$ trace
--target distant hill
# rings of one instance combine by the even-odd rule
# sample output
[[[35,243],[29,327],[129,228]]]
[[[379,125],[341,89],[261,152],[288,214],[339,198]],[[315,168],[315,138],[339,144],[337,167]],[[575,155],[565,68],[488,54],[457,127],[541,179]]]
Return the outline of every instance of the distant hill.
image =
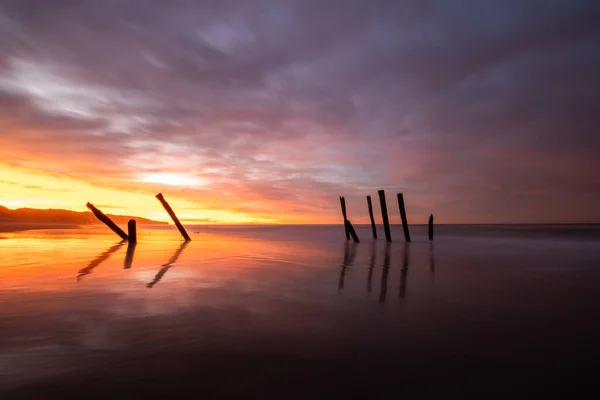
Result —
[[[12,210],[0,205],[0,222],[38,222],[51,223],[72,224],[83,225],[100,223],[91,212],[77,212],[68,210],[56,209],[41,209],[23,208]],[[156,221],[144,218],[118,215],[107,214],[111,220],[117,224],[125,224],[131,219],[135,219],[138,224],[167,224],[166,222]]]

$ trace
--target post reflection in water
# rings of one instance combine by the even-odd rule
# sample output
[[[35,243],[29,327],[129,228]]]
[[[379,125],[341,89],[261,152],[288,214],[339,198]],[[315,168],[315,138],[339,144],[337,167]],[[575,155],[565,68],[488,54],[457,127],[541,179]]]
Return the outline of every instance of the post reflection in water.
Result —
[[[435,243],[431,242],[429,244],[429,262],[430,270],[432,274],[432,279],[433,279],[435,272],[435,267],[434,248],[434,244]]]
[[[152,282],[147,284],[147,288],[152,288],[155,284],[159,282],[165,274],[172,266],[177,260],[180,256],[186,247],[190,243],[189,241],[185,241],[181,243],[181,244],[167,263],[162,265],[162,267],[156,275]]]
[[[127,251],[124,263],[124,269],[130,269],[132,265],[133,259],[135,253],[136,243],[133,243],[129,242],[128,244]]]
[[[105,261],[114,253],[119,249],[120,249],[124,242],[120,242],[120,243],[113,245],[103,252],[89,263],[87,267],[83,268],[78,272],[77,279],[78,283],[85,275],[91,274],[94,268],[95,268]]]
[[[338,285],[338,291],[341,291],[344,287],[344,282],[345,278],[346,268],[353,265],[356,252],[356,243],[352,243],[351,246],[348,240],[347,242],[346,240],[344,250],[344,257],[340,272],[340,275]]]
[[[410,243],[405,242],[404,246],[403,257],[403,262],[401,272],[400,289],[399,294],[400,298],[404,298],[406,293],[406,288],[408,271],[409,261]]]
[[[380,292],[379,301],[380,303],[384,303],[386,299],[387,289],[387,280],[389,271],[390,259],[390,243],[386,241],[386,245],[384,255],[383,270],[382,275]]]
[[[369,265],[369,269],[367,283],[367,291],[370,293],[372,290],[372,278],[375,264],[376,256],[376,241],[373,241],[371,245],[371,256]]]

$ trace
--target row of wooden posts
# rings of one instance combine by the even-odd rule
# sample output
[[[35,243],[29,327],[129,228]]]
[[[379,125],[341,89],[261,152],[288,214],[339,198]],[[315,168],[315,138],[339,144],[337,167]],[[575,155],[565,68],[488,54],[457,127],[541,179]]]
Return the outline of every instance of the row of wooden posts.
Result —
[[[391,243],[391,235],[385,194],[385,190],[379,190],[378,192],[386,241]],[[348,219],[346,207],[345,198],[340,196],[340,200],[345,229],[346,240],[349,240],[351,236],[355,243],[361,242],[360,241],[352,224]],[[398,193],[397,196],[399,208],[405,240],[407,242],[411,242],[410,232],[409,231],[403,193]],[[377,231],[373,213],[373,209],[371,200],[371,196],[366,196],[372,230],[373,238],[377,240]],[[433,214],[429,216],[428,229],[429,240],[433,240]]]
[[[133,244],[137,243],[136,221],[133,219],[128,222],[128,233],[126,233],[113,222],[108,216],[103,213],[92,204],[88,202],[86,205],[89,210],[96,216],[96,218],[105,224],[123,240]],[[161,192],[155,196],[163,206],[173,221],[186,242],[191,241],[190,237],[170,206],[164,198]]]

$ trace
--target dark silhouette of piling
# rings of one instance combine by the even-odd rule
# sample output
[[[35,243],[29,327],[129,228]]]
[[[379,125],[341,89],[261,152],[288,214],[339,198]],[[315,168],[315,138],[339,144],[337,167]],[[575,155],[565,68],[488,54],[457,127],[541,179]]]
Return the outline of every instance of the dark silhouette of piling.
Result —
[[[432,213],[429,218],[428,225],[428,230],[429,240],[433,240],[433,224],[434,218]]]
[[[406,242],[410,242],[411,240],[408,225],[404,202],[403,195],[402,193],[398,193],[397,195],[400,212],[402,221],[402,225]]]
[[[386,201],[385,194],[384,190],[379,190],[378,193],[380,201],[384,230],[387,242],[391,242],[391,236],[388,215]]]
[[[370,218],[373,236],[374,239],[377,239],[377,233],[376,226],[373,214],[373,210],[372,206],[371,197],[369,196],[367,196],[368,209]]]
[[[129,242],[134,244],[137,243],[136,220],[132,219],[128,221],[128,232]]]
[[[186,241],[191,241],[191,239],[187,233],[185,229],[179,220],[170,206],[166,201],[163,196],[161,192],[155,196],[161,203],[167,212]]]
[[[92,204],[88,202],[86,205],[89,210],[95,215],[97,219],[104,223],[106,225],[114,232],[122,238],[122,240],[128,240],[128,235],[122,230],[109,218]]]
[[[342,211],[344,222],[345,231],[346,239],[349,240],[350,238],[350,234],[347,223],[347,214],[346,209],[345,198],[341,196],[339,197]]]
[[[359,243],[360,241],[350,221],[348,220],[345,221],[346,231],[350,233],[350,235],[355,243]]]

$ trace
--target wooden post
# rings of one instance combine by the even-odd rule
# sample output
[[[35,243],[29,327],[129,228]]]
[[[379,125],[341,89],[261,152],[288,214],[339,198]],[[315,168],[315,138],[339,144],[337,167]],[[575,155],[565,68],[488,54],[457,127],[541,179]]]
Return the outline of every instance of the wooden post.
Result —
[[[136,223],[137,222],[133,219],[128,221],[128,232],[129,242],[134,244],[137,243]]]
[[[402,193],[398,193],[397,195],[400,212],[402,221],[402,225],[406,242],[410,242],[411,240],[408,226],[403,195]]]
[[[391,242],[391,237],[387,208],[385,194],[384,190],[379,190],[378,193],[380,201],[384,230],[387,242]]]
[[[86,205],[89,210],[95,215],[97,219],[104,223],[106,225],[114,232],[122,238],[122,240],[128,240],[128,235],[122,230],[109,218],[92,204],[88,202]]]
[[[428,225],[428,232],[430,242],[432,239],[433,241],[433,224],[434,218],[432,213],[429,218]]]
[[[163,196],[161,192],[155,196],[161,203],[173,221],[183,237],[184,237],[185,241],[191,241],[191,239],[187,233],[185,229],[179,220],[170,206],[166,201]]]
[[[371,224],[373,236],[374,239],[377,239],[377,234],[376,225],[374,220],[372,204],[370,196],[367,196],[368,209],[371,222]]]
[[[352,238],[355,243],[359,243],[360,241],[350,221],[346,219],[345,224],[347,232],[349,232]]]
[[[339,197],[344,221],[344,225],[346,238],[348,240],[350,239],[350,235],[347,224],[347,215],[346,211],[345,198],[341,196]]]

